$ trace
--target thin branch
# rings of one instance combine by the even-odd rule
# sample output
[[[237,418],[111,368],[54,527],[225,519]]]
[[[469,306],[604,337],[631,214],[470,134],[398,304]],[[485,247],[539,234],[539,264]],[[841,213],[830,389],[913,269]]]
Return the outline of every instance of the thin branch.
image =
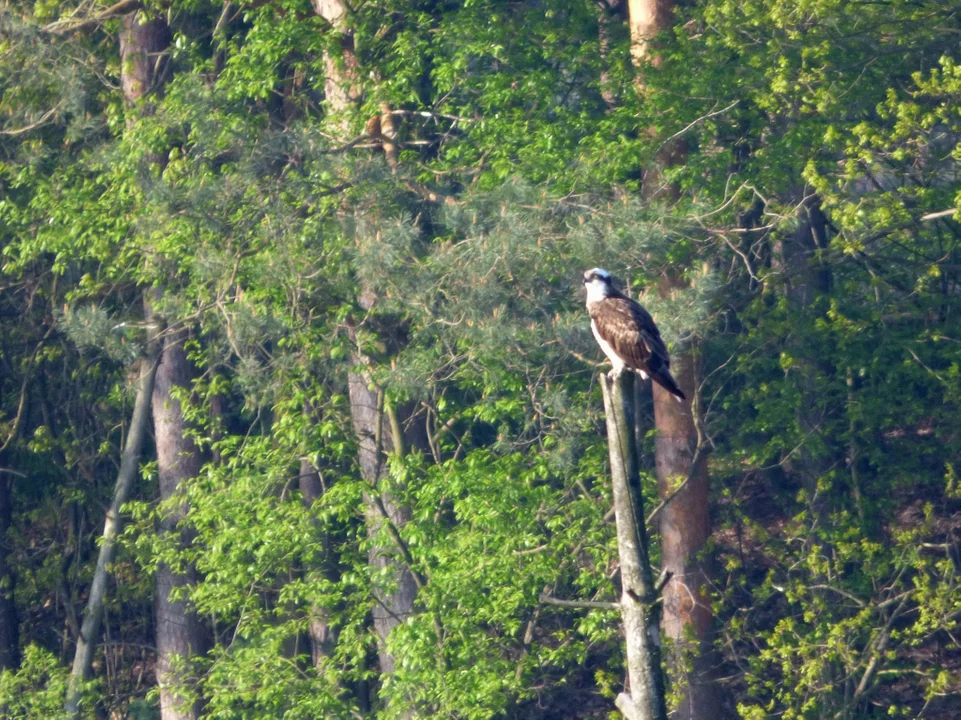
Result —
[[[953,216],[957,213],[957,209],[951,209],[931,213],[921,216],[920,221],[925,222],[939,219],[941,218]]]
[[[593,609],[616,610],[620,610],[620,604],[616,602],[590,601],[586,601],[564,600],[552,597],[542,593],[539,597],[539,601],[543,603],[556,606],[583,609]]]
[[[714,111],[696,119],[690,123],[681,130],[675,133],[664,140],[660,147],[662,148],[673,140],[679,137],[699,123],[710,118],[724,113],[734,108],[741,100],[735,100],[735,101],[723,109]]]
[[[824,584],[815,584],[810,586],[811,589],[816,589],[829,590],[838,594],[854,602],[857,606],[862,608],[866,607],[866,603],[855,595],[839,588]]]
[[[7,450],[13,441],[19,437],[24,422],[25,416],[26,399],[29,391],[31,376],[29,372],[25,372],[23,381],[21,386],[20,395],[17,412],[11,429],[8,436],[0,448],[0,457]]]
[[[73,18],[57,21],[44,27],[43,30],[54,34],[64,34],[89,30],[98,26],[106,20],[119,15],[123,15],[138,10],[142,7],[141,0],[121,0],[98,14],[75,23]]]
[[[53,116],[60,107],[60,103],[44,113],[38,120],[28,125],[12,130],[0,130],[0,135],[15,136],[27,133],[46,124],[49,119]]]
[[[655,595],[660,595],[666,585],[673,576],[673,572],[666,569],[663,569],[658,579],[655,584],[654,589]]]
[[[657,517],[684,489],[694,477],[701,459],[705,455],[704,450],[704,445],[699,443],[693,457],[688,475],[682,483],[669,495],[665,498],[651,511],[646,520],[646,525],[650,526]]]
[[[854,693],[853,698],[858,699],[869,689],[886,650],[890,638],[891,630],[895,620],[899,617],[908,598],[906,595],[892,613],[880,634],[877,641],[870,661]]]

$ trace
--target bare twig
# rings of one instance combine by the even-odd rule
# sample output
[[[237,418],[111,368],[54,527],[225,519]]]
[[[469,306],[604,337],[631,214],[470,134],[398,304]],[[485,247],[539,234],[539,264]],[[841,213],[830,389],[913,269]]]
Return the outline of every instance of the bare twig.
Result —
[[[680,485],[657,505],[646,518],[646,523],[649,527],[657,517],[685,488],[695,475],[699,463],[705,454],[704,450],[705,446],[699,443],[692,459],[690,469],[688,475]]]
[[[582,609],[593,609],[616,610],[620,610],[620,604],[616,602],[590,601],[563,600],[543,594],[539,598],[540,602],[551,605]]]
[[[734,108],[741,100],[736,100],[726,107],[720,110],[716,110],[709,113],[696,119],[690,123],[681,130],[675,133],[664,140],[660,147],[662,148],[673,140],[679,137],[699,123],[710,118],[724,113]]]

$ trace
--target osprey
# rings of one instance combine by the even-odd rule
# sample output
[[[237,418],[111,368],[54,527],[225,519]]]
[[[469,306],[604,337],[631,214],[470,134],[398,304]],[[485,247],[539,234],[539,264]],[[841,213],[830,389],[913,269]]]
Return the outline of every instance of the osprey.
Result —
[[[618,291],[614,286],[611,274],[599,267],[584,272],[584,282],[587,293],[587,308],[591,318],[592,331],[599,345],[613,365],[612,378],[618,376],[626,368],[637,370],[645,380],[649,377],[673,395],[680,402],[685,396],[670,373],[670,361],[666,347],[650,314],[638,303]]]

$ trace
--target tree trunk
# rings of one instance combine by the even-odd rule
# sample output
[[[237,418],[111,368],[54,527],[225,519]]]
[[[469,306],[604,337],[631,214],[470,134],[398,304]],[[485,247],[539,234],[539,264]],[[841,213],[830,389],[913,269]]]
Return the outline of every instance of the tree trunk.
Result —
[[[660,515],[660,531],[662,542],[662,568],[674,574],[664,593],[663,631],[674,643],[675,655],[669,659],[675,680],[682,683],[680,704],[673,716],[679,718],[720,717],[718,688],[712,679],[711,627],[713,618],[709,593],[710,577],[706,560],[700,556],[710,536],[709,487],[706,464],[702,461],[690,472],[697,441],[696,421],[697,365],[692,347],[673,349],[672,368],[678,383],[689,399],[680,404],[667,392],[653,383],[657,435],[655,442],[656,467],[660,497],[666,500],[681,482],[688,480],[686,486],[666,506]],[[632,55],[636,66],[648,62],[656,66],[659,58],[651,44],[654,36],[670,27],[674,0],[628,0]],[[643,186],[648,199],[677,191],[664,185],[662,169],[680,163],[687,154],[686,144],[670,142],[658,153],[655,166],[646,170]],[[683,285],[678,277],[669,277],[662,288],[667,293]]]
[[[353,33],[347,23],[348,8],[342,0],[313,0],[313,6],[316,13],[330,24],[333,31],[339,36],[341,52],[337,55],[328,52],[324,52],[325,82],[325,93],[328,110],[333,117],[328,123],[341,140],[348,140],[349,119],[345,114],[355,108],[361,96],[358,61],[356,56]]]
[[[320,607],[313,607],[310,611],[309,637],[310,641],[312,665],[320,672],[326,659],[330,657],[333,651],[334,641],[334,636],[329,620],[329,614],[326,608]],[[308,459],[302,458],[300,463],[299,486],[303,503],[309,508],[320,498],[323,492],[323,485],[318,471]],[[330,553],[329,543],[325,540],[324,554]],[[325,557],[324,566],[328,565],[328,561]]]
[[[704,453],[697,454],[697,464],[692,469],[698,438],[692,401],[697,399],[696,364],[691,350],[676,354],[672,366],[675,378],[688,399],[682,403],[658,385],[653,386],[656,428],[655,451],[659,496],[667,503],[659,515],[659,530],[661,541],[662,569],[673,574],[663,593],[663,632],[673,643],[673,654],[669,659],[682,701],[672,716],[684,720],[707,717],[720,717],[718,692],[712,676],[713,662],[711,629],[713,618],[710,591],[709,560],[701,556],[710,536],[709,483]]]
[[[189,435],[189,427],[176,394],[190,387],[193,373],[184,348],[185,330],[169,331],[163,343],[163,355],[158,369],[152,400],[160,496],[162,503],[175,496],[182,482],[198,475],[203,463],[200,452]],[[177,687],[186,679],[177,665],[206,650],[206,639],[202,625],[183,599],[171,599],[171,592],[195,582],[195,573],[190,569],[184,574],[177,573],[165,564],[160,564],[156,573],[155,633],[158,656],[156,674],[161,693],[161,720],[193,720],[199,716],[200,701],[186,699]],[[180,532],[182,546],[189,545],[191,538],[187,532],[177,527],[188,509],[182,506],[164,516],[160,526],[161,533]]]
[[[175,389],[189,388],[192,374],[183,345],[185,331],[177,330],[166,334],[152,394],[152,407],[157,454],[160,500],[166,501],[173,497],[182,481],[198,474],[202,463],[199,451],[187,434],[188,429],[179,402],[172,394]],[[171,592],[191,582],[191,572],[181,575],[162,563],[156,574],[155,630],[158,656],[156,670],[157,681],[160,688],[162,720],[192,720],[199,715],[199,701],[181,698],[175,686],[183,679],[177,669],[177,664],[204,650],[205,645],[203,629],[195,615],[189,611],[184,600],[170,598]],[[145,18],[140,11],[124,16],[121,37],[121,84],[126,101],[131,105],[140,103],[139,112],[148,116],[152,110],[146,98],[162,89],[165,79],[165,54],[170,41],[170,31],[163,18]],[[166,515],[161,523],[160,532],[174,532],[185,513],[185,507]],[[155,336],[166,322],[149,307],[147,316]],[[164,157],[147,157],[148,162],[163,165]],[[189,537],[184,536],[182,542],[189,545]],[[161,295],[163,290],[156,290],[155,295]]]
[[[647,61],[657,65],[658,60],[650,45],[655,36],[669,27],[676,0],[628,0],[628,10],[631,40],[631,55],[636,66]]]
[[[373,387],[365,367],[367,359],[357,356],[348,377],[352,427],[358,439],[358,460],[362,477],[370,485],[365,497],[368,536],[378,536],[385,520],[399,530],[411,519],[411,510],[397,502],[390,488],[384,488],[386,473],[385,458],[394,448],[389,429],[384,427],[383,397],[381,392]],[[348,8],[342,0],[314,0],[314,9],[340,37],[340,56],[325,54],[324,63],[327,74],[325,88],[328,109],[332,115],[331,128],[341,140],[348,140],[349,125],[347,113],[356,107],[361,95],[358,60],[355,53],[353,33],[347,21]],[[378,654],[381,674],[393,673],[396,660],[387,650],[386,641],[392,629],[412,614],[417,588],[411,569],[399,558],[396,546],[387,545],[371,547],[368,559],[374,575],[391,575],[389,586],[372,588],[375,601],[372,618],[378,641]],[[384,107],[384,114],[376,119],[379,127],[387,122],[388,141],[397,133],[393,118]],[[385,150],[392,168],[396,162],[396,145],[387,141]],[[370,306],[370,297],[360,303]]]
[[[67,713],[73,718],[80,718],[80,685],[90,679],[93,659],[100,633],[104,610],[104,605],[109,577],[109,566],[113,561],[116,551],[116,541],[122,526],[120,514],[121,508],[128,498],[136,480],[150,413],[150,406],[157,368],[157,354],[152,346],[142,361],[140,376],[128,433],[125,441],[113,499],[107,511],[101,545],[76,648],[66,706]]]
[[[798,228],[792,233],[778,240],[772,259],[772,266],[781,272],[784,282],[783,291],[788,301],[790,310],[804,325],[814,320],[804,316],[810,313],[817,299],[829,292],[831,281],[830,267],[816,263],[817,252],[827,245],[826,232],[827,220],[816,201],[801,206]],[[803,436],[812,442],[821,437],[824,418],[816,403],[820,393],[817,383],[817,358],[804,340],[790,337],[788,343],[799,362],[797,367],[791,371],[791,378],[799,391],[802,400],[797,409],[796,418]],[[797,452],[785,460],[784,466],[799,477],[808,492],[812,511],[818,517],[825,512],[824,498],[817,493],[817,480],[831,469],[836,459],[810,449],[811,442],[807,442]]]
[[[387,476],[386,456],[395,451],[390,427],[386,426],[382,393],[372,386],[366,372],[355,370],[349,376],[352,427],[358,439],[358,459],[362,476],[370,487],[365,497],[368,535],[372,537],[379,535],[385,519],[400,529],[411,519],[411,509],[396,502],[389,488],[384,487]],[[378,653],[381,673],[392,673],[395,665],[395,659],[387,650],[385,644],[392,629],[410,616],[413,611],[417,587],[411,570],[398,556],[397,548],[390,544],[370,548],[368,559],[375,575],[386,571],[390,578],[391,591],[383,587],[373,587],[375,603],[372,616],[379,643]]]
[[[121,65],[121,85],[125,100],[132,104],[161,89],[165,80],[165,53],[169,45],[170,35],[168,26],[162,18],[144,19],[142,10],[124,16],[120,39]],[[149,114],[149,107],[143,107],[140,113]]]
[[[12,522],[12,501],[13,483],[10,475],[0,471],[0,670],[17,668],[20,664],[19,627],[14,594],[16,577],[9,560],[10,551],[9,534]]]
[[[630,695],[622,694],[617,697],[617,706],[628,720],[667,720],[664,682],[661,665],[660,642],[656,606],[657,594],[654,586],[649,559],[648,544],[634,433],[634,376],[624,371],[610,387],[606,375],[601,375],[613,489],[622,592],[620,606],[625,635]]]

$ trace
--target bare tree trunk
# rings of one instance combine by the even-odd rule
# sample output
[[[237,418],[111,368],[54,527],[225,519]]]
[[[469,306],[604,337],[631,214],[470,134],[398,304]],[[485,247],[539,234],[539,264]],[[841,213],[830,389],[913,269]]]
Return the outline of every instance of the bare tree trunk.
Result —
[[[190,388],[193,372],[184,350],[185,330],[178,330],[167,334],[163,344],[163,353],[157,373],[152,400],[160,496],[162,502],[173,499],[183,481],[199,475],[203,462],[200,452],[189,435],[189,427],[176,394]],[[206,638],[202,625],[183,599],[171,599],[171,592],[195,582],[194,572],[189,569],[185,575],[175,572],[165,564],[160,564],[156,574],[155,632],[158,657],[156,674],[161,693],[161,716],[163,720],[193,720],[199,716],[199,700],[185,700],[177,687],[186,680],[177,665],[206,650]],[[160,531],[164,533],[180,533],[182,545],[190,545],[190,535],[177,527],[188,509],[182,506],[166,515],[161,522]]]
[[[75,653],[70,686],[66,704],[66,711],[73,719],[80,716],[80,684],[90,679],[93,659],[100,633],[109,574],[109,566],[113,561],[116,551],[116,541],[122,526],[120,514],[122,505],[127,501],[136,479],[149,419],[151,401],[157,368],[157,353],[152,343],[146,357],[142,359],[140,376],[129,428],[123,450],[113,499],[107,512],[101,545]]]
[[[658,385],[653,387],[657,434],[655,442],[656,468],[660,496],[667,504],[659,516],[663,570],[672,573],[673,579],[664,591],[663,631],[673,642],[673,655],[669,658],[681,703],[672,715],[678,718],[723,717],[727,711],[721,706],[721,695],[713,677],[714,656],[711,633],[713,618],[710,594],[710,561],[702,555],[710,537],[710,504],[707,466],[703,454],[697,455],[698,369],[693,345],[673,350],[674,374],[689,400],[680,405]],[[629,0],[632,53],[636,66],[646,61],[657,67],[660,60],[652,43],[654,36],[669,28],[675,0]],[[689,151],[683,140],[666,144],[657,154],[655,165],[644,173],[644,193],[648,198],[676,196],[676,189],[665,184],[662,171],[683,161]],[[661,289],[666,294],[683,287],[685,283],[677,277],[667,277]],[[675,491],[682,482],[685,486],[675,495]],[[696,466],[692,467],[695,457],[699,458]]]
[[[702,461],[691,471],[698,434],[696,422],[697,365],[692,347],[673,349],[672,363],[676,379],[689,400],[679,403],[659,386],[653,383],[656,435],[655,453],[659,492],[663,500],[669,498],[680,482],[688,482],[660,513],[663,569],[674,574],[664,594],[663,631],[673,642],[677,655],[669,659],[676,680],[683,682],[680,705],[673,715],[678,718],[721,717],[718,688],[712,679],[711,627],[713,618],[709,593],[710,583],[709,566],[701,555],[710,536],[709,487],[706,463]],[[643,63],[659,64],[656,50],[652,45],[653,37],[670,27],[675,0],[628,0],[632,58],[639,68]],[[649,198],[676,194],[675,190],[664,185],[662,170],[683,161],[688,149],[682,142],[670,143],[658,153],[655,166],[647,169],[644,176],[644,193]],[[663,291],[669,293],[684,285],[678,277],[669,277],[663,285]]]
[[[166,79],[166,69],[165,54],[170,42],[170,33],[166,23],[161,17],[145,19],[141,10],[124,16],[122,30],[120,35],[121,69],[121,85],[125,100],[132,104],[161,89]],[[141,111],[149,114],[149,107],[144,107]]]
[[[628,0],[628,10],[631,40],[631,54],[636,65],[646,62],[651,62],[657,65],[658,60],[650,45],[655,36],[669,27],[676,0]]]
[[[660,640],[656,607],[657,593],[652,578],[634,431],[634,378],[632,373],[624,372],[609,386],[607,376],[601,374],[613,488],[622,592],[619,604],[624,626],[630,694],[619,694],[616,705],[629,720],[667,720],[664,680],[661,665]]]
[[[341,138],[346,141],[349,130],[349,124],[346,113],[355,108],[361,96],[358,61],[356,56],[353,32],[347,22],[348,7],[343,0],[313,0],[313,6],[316,13],[330,24],[333,31],[339,36],[341,52],[337,55],[328,52],[324,52],[325,82],[325,95],[328,108],[333,117],[333,122],[329,123]]]

